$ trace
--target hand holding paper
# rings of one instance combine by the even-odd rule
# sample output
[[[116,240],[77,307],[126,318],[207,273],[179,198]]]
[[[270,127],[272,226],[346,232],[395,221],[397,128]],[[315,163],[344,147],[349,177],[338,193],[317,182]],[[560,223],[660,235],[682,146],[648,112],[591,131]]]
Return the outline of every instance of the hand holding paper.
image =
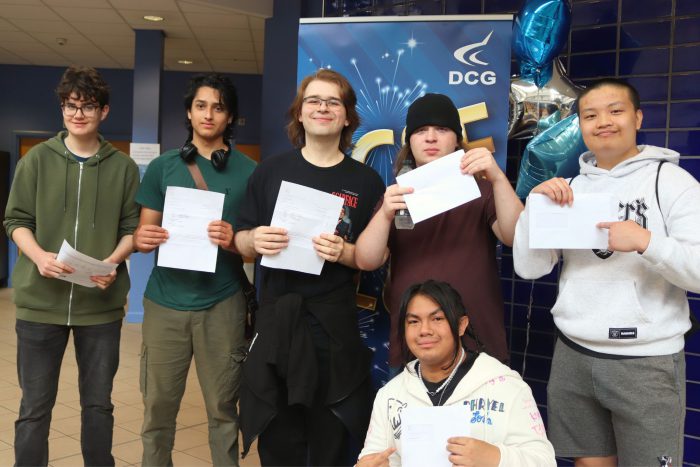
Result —
[[[438,467],[450,467],[454,464],[448,459],[449,453],[446,448],[449,438],[470,435],[470,413],[466,405],[453,405],[455,406],[408,407],[402,413],[402,445],[403,449],[402,458],[402,467],[421,467],[425,466]]]
[[[107,276],[115,272],[117,264],[104,262],[91,257],[73,249],[65,239],[57,256],[57,260],[67,265],[73,269],[73,273],[65,273],[61,274],[56,278],[91,288],[98,286],[95,282],[91,280],[91,277],[98,276]]]
[[[597,225],[598,228],[608,230],[608,244],[607,249],[611,251],[630,252],[635,251],[642,254],[647,248],[649,244],[651,236],[651,232],[645,229],[635,222],[630,220],[616,222],[602,222]]]
[[[403,187],[413,187],[414,193],[405,194],[404,198],[412,217],[413,222],[417,223],[431,217],[454,208],[482,196],[473,176],[461,173],[461,161],[464,151],[459,150],[397,177],[397,183]]]
[[[450,453],[449,460],[453,465],[495,466],[500,464],[500,451],[498,447],[487,442],[468,437],[453,437],[448,439],[447,449]]]
[[[271,221],[272,226],[285,229],[289,239],[286,248],[279,249],[279,254],[262,256],[261,265],[272,268],[285,269],[320,275],[326,257],[331,258],[338,254],[338,243],[329,241],[326,237],[322,242],[313,242],[315,237],[320,238],[321,234],[334,232],[343,204],[342,198],[314,189],[288,182],[282,181]],[[327,257],[317,255],[318,248],[314,245],[320,243],[325,248],[323,252]],[[339,250],[342,254],[342,242]]]
[[[608,234],[606,230],[596,227],[601,222],[613,222],[617,220],[617,203],[611,194],[577,194],[576,199],[570,207],[567,203],[563,206],[552,200],[545,194],[531,193],[527,202],[530,217],[529,244],[530,248],[537,249],[545,248],[550,249],[605,249],[608,245]]]
[[[158,266],[206,272],[215,272],[218,252],[218,246],[210,240],[208,226],[212,221],[221,219],[225,194],[209,191],[170,186],[167,189],[163,212],[162,227],[168,232],[168,240],[160,245],[158,256]]]

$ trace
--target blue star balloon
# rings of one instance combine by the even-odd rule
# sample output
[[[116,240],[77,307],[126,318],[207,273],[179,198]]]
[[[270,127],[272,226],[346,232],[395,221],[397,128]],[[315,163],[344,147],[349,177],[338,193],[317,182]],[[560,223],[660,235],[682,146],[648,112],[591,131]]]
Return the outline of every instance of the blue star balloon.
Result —
[[[541,87],[548,82],[552,74],[552,61],[560,52],[567,40],[571,19],[571,8],[568,0],[527,0],[516,17],[513,28],[512,45],[513,51],[520,62],[520,78],[534,81],[537,86]]]

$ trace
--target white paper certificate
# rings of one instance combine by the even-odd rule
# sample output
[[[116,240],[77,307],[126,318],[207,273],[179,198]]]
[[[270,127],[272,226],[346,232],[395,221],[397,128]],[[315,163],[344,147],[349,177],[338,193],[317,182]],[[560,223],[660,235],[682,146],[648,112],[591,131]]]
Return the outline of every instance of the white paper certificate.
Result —
[[[529,212],[530,225],[529,234],[529,247],[535,249],[605,249],[608,245],[608,230],[595,227],[598,222],[612,222],[617,221],[617,203],[611,194],[590,193],[586,194],[575,194],[573,206],[562,206],[549,199],[546,195],[535,193],[528,196],[527,205]]]
[[[405,200],[413,222],[417,223],[466,203],[481,196],[480,191],[473,176],[461,174],[460,163],[465,151],[460,150],[440,158],[397,177],[397,183],[401,186],[414,188],[414,192],[403,196]]]
[[[282,181],[275,206],[270,226],[285,228],[288,232],[289,242],[287,247],[278,254],[270,256],[264,255],[260,265],[272,268],[292,270],[311,274],[320,275],[324,262],[322,258],[318,256],[313,246],[312,238],[318,236],[322,233],[334,233],[336,228],[344,201],[340,197],[290,182]]]
[[[466,405],[454,405],[452,406],[415,407],[408,407],[401,412],[402,422],[402,433],[401,437],[402,449],[401,463],[403,467],[451,467],[451,463],[448,458],[447,441],[450,437],[470,435],[470,413]]]
[[[162,227],[168,231],[169,236],[167,241],[159,246],[157,266],[215,273],[218,247],[209,239],[207,231],[208,224],[215,220],[220,220],[222,216],[225,194],[215,192],[188,188],[169,186],[166,191],[162,222]]]
[[[117,264],[111,263],[107,263],[84,254],[71,247],[65,239],[57,255],[57,260],[73,268],[74,272],[70,274],[61,274],[58,279],[70,282],[87,287],[96,287],[96,284],[90,280],[90,276],[104,276],[109,274],[116,269]]]

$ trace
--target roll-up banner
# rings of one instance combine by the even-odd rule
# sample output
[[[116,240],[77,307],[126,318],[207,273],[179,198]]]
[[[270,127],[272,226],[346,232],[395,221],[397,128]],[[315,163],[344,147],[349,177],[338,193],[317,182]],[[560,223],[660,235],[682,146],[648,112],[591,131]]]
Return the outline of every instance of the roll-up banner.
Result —
[[[505,170],[508,122],[512,20],[512,15],[478,15],[472,16],[358,17],[348,18],[310,18],[301,20],[299,30],[297,82],[320,68],[330,68],[341,73],[350,81],[358,97],[357,109],[362,123],[353,136],[354,147],[352,157],[374,168],[388,185],[394,182],[393,163],[402,143],[407,109],[414,100],[426,93],[448,94],[459,110],[466,140],[472,147],[483,146],[492,150],[497,163]],[[361,334],[375,354],[373,378],[377,386],[386,382],[389,318],[381,297],[386,270],[363,274],[358,291]]]

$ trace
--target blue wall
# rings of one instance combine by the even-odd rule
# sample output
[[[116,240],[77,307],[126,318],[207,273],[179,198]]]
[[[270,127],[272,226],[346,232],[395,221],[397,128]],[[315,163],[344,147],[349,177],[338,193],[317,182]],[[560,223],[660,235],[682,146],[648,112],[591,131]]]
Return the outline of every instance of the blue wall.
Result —
[[[16,147],[15,131],[40,131],[57,132],[62,127],[62,118],[54,90],[63,72],[64,67],[47,67],[0,65],[0,143],[0,150],[15,151]],[[161,134],[161,147],[165,149],[180,146],[186,137],[184,123],[186,116],[182,101],[187,81],[194,74],[186,72],[164,72],[162,85]],[[102,74],[111,87],[111,97],[110,114],[101,127],[101,132],[111,138],[131,140],[132,118],[133,73],[129,70],[101,69]],[[239,128],[237,141],[242,144],[260,144],[262,79],[261,75],[228,75],[238,89],[239,103],[239,114],[247,120],[245,126]]]

